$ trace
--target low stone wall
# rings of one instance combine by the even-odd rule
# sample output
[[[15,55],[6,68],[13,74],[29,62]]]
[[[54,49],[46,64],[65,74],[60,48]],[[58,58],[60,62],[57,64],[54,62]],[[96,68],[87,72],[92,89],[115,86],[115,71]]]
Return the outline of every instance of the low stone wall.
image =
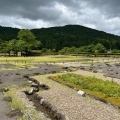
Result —
[[[46,100],[39,95],[35,93],[33,96],[33,98],[39,101],[40,105],[41,105],[52,115],[55,119],[56,120],[66,120],[65,116],[63,115],[59,112],[58,112],[57,108],[48,102],[46,101],[48,100]]]

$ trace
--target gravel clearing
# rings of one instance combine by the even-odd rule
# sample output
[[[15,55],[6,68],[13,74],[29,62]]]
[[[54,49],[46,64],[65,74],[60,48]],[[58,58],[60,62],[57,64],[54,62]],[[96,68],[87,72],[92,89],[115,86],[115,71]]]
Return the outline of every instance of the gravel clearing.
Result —
[[[53,105],[57,107],[59,112],[60,112],[65,115],[68,120],[120,120],[120,110],[115,109],[113,106],[109,105],[94,99],[88,96],[84,97],[81,96],[76,93],[78,92],[64,85],[62,85],[48,78],[49,75],[40,75],[38,76],[34,76],[34,78],[39,80],[44,83],[50,87],[50,89],[46,91],[43,91],[39,92],[40,96],[42,96],[42,97]]]

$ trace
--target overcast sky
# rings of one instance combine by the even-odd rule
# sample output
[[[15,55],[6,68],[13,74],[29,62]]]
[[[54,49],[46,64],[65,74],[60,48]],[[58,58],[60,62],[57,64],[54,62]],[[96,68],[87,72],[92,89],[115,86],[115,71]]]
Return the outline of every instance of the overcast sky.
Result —
[[[100,30],[114,34],[119,35],[120,35],[120,0],[0,0],[0,25],[21,28],[25,28],[29,29],[36,28],[46,27],[61,26],[69,24],[77,24],[81,25]]]

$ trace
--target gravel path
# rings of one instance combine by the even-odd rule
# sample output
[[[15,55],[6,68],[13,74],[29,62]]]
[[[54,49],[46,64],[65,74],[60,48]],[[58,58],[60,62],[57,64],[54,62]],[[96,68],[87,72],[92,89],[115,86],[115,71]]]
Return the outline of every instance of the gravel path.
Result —
[[[11,110],[8,106],[5,101],[2,100],[3,95],[2,94],[0,91],[0,120],[17,120],[14,118],[10,118],[5,114]]]
[[[105,104],[88,96],[84,97],[82,97],[79,95],[78,95],[76,91],[72,89],[67,87],[67,86],[62,85],[48,78],[49,75],[42,75],[38,76],[34,76],[34,78],[35,78],[46,84],[50,86],[50,89],[46,91],[43,91],[39,93],[44,99],[48,101],[59,109],[57,110],[63,114],[65,114],[68,119],[69,120],[120,120],[120,111],[116,109],[110,105]]]

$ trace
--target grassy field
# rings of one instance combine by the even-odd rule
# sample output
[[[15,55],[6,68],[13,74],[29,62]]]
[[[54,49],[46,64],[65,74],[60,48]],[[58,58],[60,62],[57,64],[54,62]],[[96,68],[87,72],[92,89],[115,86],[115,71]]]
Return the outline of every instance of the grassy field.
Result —
[[[119,106],[120,106],[120,85],[119,85],[116,83],[108,81],[103,81],[103,80],[92,77],[86,77],[73,74],[63,74],[65,75],[52,76],[51,78],[62,83],[67,84],[76,88],[80,89],[84,91],[100,98],[102,98],[110,102]]]
[[[63,55],[48,55],[46,56],[32,57],[0,57],[0,62],[21,62],[25,63],[34,62],[53,62],[68,61],[76,61],[74,60],[78,61],[76,60],[85,61],[91,60],[89,61],[94,60],[109,60],[107,59],[111,60],[115,59],[110,57],[109,58],[105,57],[91,57],[81,56],[77,56]]]

